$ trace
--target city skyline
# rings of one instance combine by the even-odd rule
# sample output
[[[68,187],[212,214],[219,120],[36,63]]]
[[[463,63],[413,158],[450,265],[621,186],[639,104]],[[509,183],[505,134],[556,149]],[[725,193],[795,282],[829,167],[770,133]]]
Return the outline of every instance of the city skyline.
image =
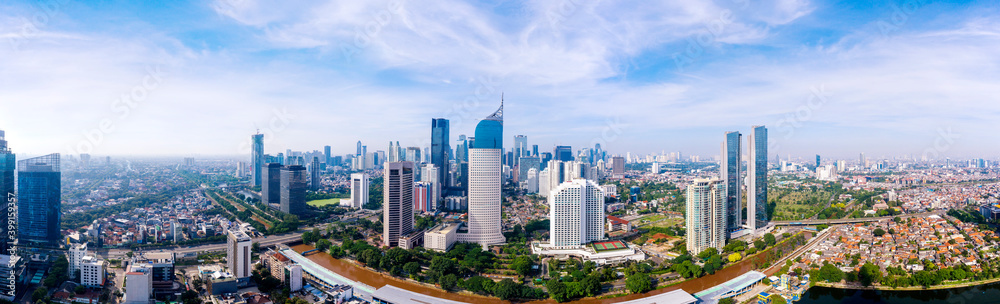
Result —
[[[0,18],[0,35],[9,47],[0,48],[0,65],[12,78],[0,82],[0,100],[5,100],[0,119],[17,154],[172,155],[244,155],[249,149],[249,135],[259,128],[265,135],[265,153],[284,150],[317,150],[329,144],[337,154],[346,154],[357,139],[378,147],[391,140],[406,146],[428,146],[427,118],[451,119],[451,135],[471,134],[479,113],[491,110],[503,91],[512,120],[505,125],[507,134],[524,134],[544,152],[557,145],[592,147],[595,139],[612,154],[682,151],[687,155],[713,155],[715,139],[722,131],[766,124],[770,129],[774,155],[847,157],[862,152],[875,157],[912,155],[919,159],[931,147],[938,159],[988,156],[1000,138],[987,130],[1000,104],[990,101],[997,78],[997,9],[986,3],[929,3],[901,9],[893,1],[856,6],[806,1],[763,3],[606,4],[521,2],[498,5],[455,2],[391,7],[388,2],[291,4],[276,12],[254,1],[206,3],[136,4],[57,3],[48,8],[25,2],[5,3]],[[369,37],[364,28],[384,12],[391,16]],[[25,114],[40,106],[50,109],[44,119]],[[433,17],[439,14],[455,15],[456,21]],[[359,33],[367,45],[354,45]]]

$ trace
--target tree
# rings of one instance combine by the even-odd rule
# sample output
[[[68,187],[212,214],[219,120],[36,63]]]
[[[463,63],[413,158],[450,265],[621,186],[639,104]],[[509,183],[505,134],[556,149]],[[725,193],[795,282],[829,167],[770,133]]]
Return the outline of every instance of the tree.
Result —
[[[410,256],[409,252],[404,249],[397,247],[387,250],[385,257],[387,259],[394,265],[403,265],[410,261]]]
[[[742,259],[742,256],[739,254],[741,253],[733,253],[728,256],[728,259],[730,263],[734,263]]]
[[[87,288],[81,285],[77,285],[74,290],[75,293],[78,294],[82,294],[86,292],[87,290]]]
[[[861,268],[858,275],[859,277],[859,281],[865,286],[870,286],[874,282],[879,282],[882,276],[880,268],[870,263],[865,263]]]
[[[601,289],[601,284],[599,279],[595,276],[586,276],[581,283],[584,292],[588,297],[592,297],[600,293]]]
[[[719,253],[717,249],[715,248],[709,247],[704,250],[700,253],[698,254],[698,258],[705,260],[709,259],[714,256],[717,256]]]
[[[519,256],[515,258],[511,265],[511,269],[515,271],[522,276],[526,276],[531,270],[532,264],[530,257],[526,256]]]
[[[770,233],[766,233],[764,236],[764,241],[768,247],[773,246],[776,242],[775,236],[774,235]]]
[[[408,262],[403,266],[403,270],[407,272],[411,277],[415,277],[420,274],[421,268],[419,263],[417,262]]]
[[[330,247],[333,244],[327,239],[321,239],[316,242],[316,248],[320,251],[327,251]]]
[[[568,290],[565,284],[561,282],[557,279],[551,279],[546,286],[548,290],[550,297],[558,302],[564,302],[569,299],[568,294]]]
[[[761,240],[755,240],[753,243],[755,248],[759,250],[760,251],[762,251],[767,248],[767,246],[765,242]]]
[[[787,302],[785,298],[783,296],[775,294],[770,296],[769,299],[771,302],[771,304],[786,304]]]
[[[652,290],[653,287],[649,275],[642,273],[637,273],[630,276],[626,279],[626,287],[630,292],[638,294],[639,293],[643,293]]]
[[[516,283],[510,279],[504,279],[497,284],[494,291],[494,295],[498,297],[502,300],[509,300],[517,297],[520,290],[521,286],[520,284]]]
[[[881,237],[886,234],[886,231],[881,228],[876,228],[873,232],[876,237]]]
[[[35,289],[35,290],[32,294],[32,302],[36,302],[40,300],[45,299],[48,295],[48,290],[46,287],[42,286]]]
[[[458,281],[457,276],[454,274],[448,274],[441,277],[438,282],[445,291],[449,291],[453,290],[456,286]]]
[[[818,280],[822,280],[828,282],[839,282],[843,280],[844,274],[840,269],[835,266],[831,264],[827,263],[820,268]]]
[[[731,298],[724,298],[720,300],[719,300],[718,304],[736,304],[735,300]]]

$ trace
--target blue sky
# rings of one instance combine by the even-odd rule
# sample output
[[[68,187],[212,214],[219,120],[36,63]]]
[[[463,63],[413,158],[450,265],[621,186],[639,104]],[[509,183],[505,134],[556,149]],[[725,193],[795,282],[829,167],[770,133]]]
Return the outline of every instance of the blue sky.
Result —
[[[452,119],[452,136],[471,134],[476,121],[494,111],[504,93],[506,138],[523,133],[544,152],[555,145],[588,146],[598,143],[613,153],[679,151],[687,155],[716,156],[725,131],[748,131],[753,124],[770,128],[772,154],[806,157],[815,154],[854,159],[861,151],[870,156],[993,157],[1000,141],[996,126],[1000,113],[1000,8],[995,2],[742,0],[706,1],[599,1],[577,0],[519,1],[274,1],[240,0],[138,3],[119,1],[5,1],[0,7],[0,126],[15,152],[28,154],[88,152],[97,155],[240,155],[246,153],[248,137],[258,128],[266,134],[266,151],[315,150],[331,144],[337,154],[350,153],[361,139],[373,150],[385,149],[391,139],[405,146],[427,146],[431,117]]]

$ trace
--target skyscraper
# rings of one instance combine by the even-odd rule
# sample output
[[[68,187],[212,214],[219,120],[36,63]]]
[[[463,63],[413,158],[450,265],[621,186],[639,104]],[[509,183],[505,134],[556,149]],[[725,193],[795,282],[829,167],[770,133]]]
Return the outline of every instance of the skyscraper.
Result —
[[[244,231],[238,230],[229,230],[227,234],[227,266],[232,274],[238,279],[244,279],[251,276],[251,249],[253,241]]]
[[[363,150],[362,142],[359,140],[357,143],[357,151],[355,155],[360,157],[361,156],[362,156],[364,151]]]
[[[280,204],[281,198],[281,173],[283,165],[276,163],[268,163],[262,171],[263,173],[263,182],[261,186],[261,200],[265,205]]]
[[[820,167],[821,163],[821,159],[820,155],[817,154],[816,157],[816,161],[815,165],[817,168]]]
[[[527,153],[528,152],[527,137],[524,135],[518,135],[514,137],[514,142],[515,158],[519,158],[524,156],[528,156]]]
[[[332,161],[331,156],[332,158],[331,151],[331,146],[327,145],[328,146],[324,146],[324,154],[325,158],[324,163],[325,163],[330,166],[333,166]]]
[[[742,209],[741,180],[742,182],[741,147],[742,133],[734,132],[726,132],[726,139],[722,146],[722,161],[720,167],[721,178],[724,183],[725,191],[726,213],[727,217],[725,230],[731,232],[740,229],[742,222],[741,215]]]
[[[351,204],[347,207],[362,208],[367,204],[369,196],[369,184],[368,175],[365,173],[355,173],[351,175],[351,181],[350,185],[351,189]]]
[[[523,183],[527,180],[528,175],[528,171],[531,169],[541,170],[540,164],[540,160],[536,157],[523,156],[519,158],[518,165],[518,182],[522,183],[522,187],[526,187]]]
[[[383,216],[383,244],[390,247],[399,246],[399,237],[404,236],[412,232],[414,219],[414,166],[411,161],[385,163],[384,167]]]
[[[550,192],[548,199],[550,207],[550,244],[557,248],[574,247],[603,239],[605,234],[604,225],[605,214],[604,209],[604,197],[602,188],[591,180],[577,179],[563,183]]]
[[[450,157],[449,152],[451,149],[449,139],[449,120],[441,118],[432,119],[431,150],[430,160],[438,169],[438,180],[441,184],[442,190],[450,186],[449,179],[450,181],[449,172],[450,166],[449,161]]]
[[[320,170],[320,163],[318,157],[313,157],[309,170],[310,176],[310,189],[313,191],[318,191],[321,185]]]
[[[252,148],[251,161],[253,181],[253,186],[261,186],[262,180],[262,169],[264,165],[263,138],[263,134],[260,133],[252,135]]]
[[[8,147],[4,131],[0,129],[0,196],[5,205],[14,202],[15,198],[15,176],[14,171],[16,167],[16,156]],[[0,255],[9,255],[8,248],[10,247],[8,242],[13,242],[14,238],[8,234],[8,225],[0,225]],[[7,218],[4,220],[9,223],[12,219],[11,216],[17,217],[17,214],[9,215],[11,207],[8,207]]]
[[[555,160],[564,161],[572,161],[574,160],[571,146],[556,146],[553,152],[554,156],[553,156]]]
[[[537,143],[536,145],[532,145],[532,151],[530,156],[537,157],[539,157],[538,147]]]
[[[767,214],[767,179],[768,161],[767,157],[768,149],[767,129],[763,126],[753,126],[748,138],[750,150],[750,162],[748,166],[748,179],[749,181],[747,197],[748,201],[747,205],[748,213],[747,225],[751,231],[765,227],[769,221]],[[819,160],[817,155],[817,164]]]
[[[625,170],[625,158],[620,156],[614,156],[616,157],[612,157],[612,174],[615,175],[623,175]]]
[[[19,243],[34,246],[53,248],[58,248],[61,238],[60,232],[61,214],[61,186],[60,155],[57,153],[24,160],[18,162],[18,224],[17,228]]]
[[[697,179],[687,188],[686,201],[686,213],[687,247],[688,251],[695,255],[708,248],[723,249],[728,233],[726,229],[727,207],[722,193],[725,186],[718,180]]]
[[[438,173],[439,169],[433,164],[425,164],[422,169],[422,181],[429,184],[430,199],[428,205],[428,210],[436,210],[438,203],[441,199],[441,184],[437,177],[441,176]]]
[[[287,213],[300,216],[306,215],[307,210],[305,197],[307,186],[307,180],[305,167],[298,165],[293,165],[281,168],[281,177],[280,182],[281,186],[280,197],[281,201],[280,206],[281,211]]]
[[[504,243],[506,238],[502,235],[501,218],[501,193],[502,174],[501,159],[503,152],[503,104],[496,112],[479,122],[475,131],[475,140],[469,150],[468,225],[468,232],[459,234],[459,241],[479,243],[483,246]]]
[[[468,162],[468,147],[469,143],[464,134],[463,135],[459,135],[458,139],[458,143],[455,150],[455,159],[457,163]]]

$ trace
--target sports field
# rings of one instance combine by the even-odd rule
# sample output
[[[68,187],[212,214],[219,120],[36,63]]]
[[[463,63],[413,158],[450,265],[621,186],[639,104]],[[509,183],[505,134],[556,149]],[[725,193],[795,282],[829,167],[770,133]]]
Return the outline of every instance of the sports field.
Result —
[[[318,208],[327,205],[334,205],[339,204],[339,203],[341,199],[339,198],[332,198],[334,199],[316,200],[307,202],[308,205],[313,206]]]
[[[596,252],[615,250],[627,249],[628,248],[623,242],[619,241],[611,241],[607,242],[597,242],[592,244],[592,245]]]

